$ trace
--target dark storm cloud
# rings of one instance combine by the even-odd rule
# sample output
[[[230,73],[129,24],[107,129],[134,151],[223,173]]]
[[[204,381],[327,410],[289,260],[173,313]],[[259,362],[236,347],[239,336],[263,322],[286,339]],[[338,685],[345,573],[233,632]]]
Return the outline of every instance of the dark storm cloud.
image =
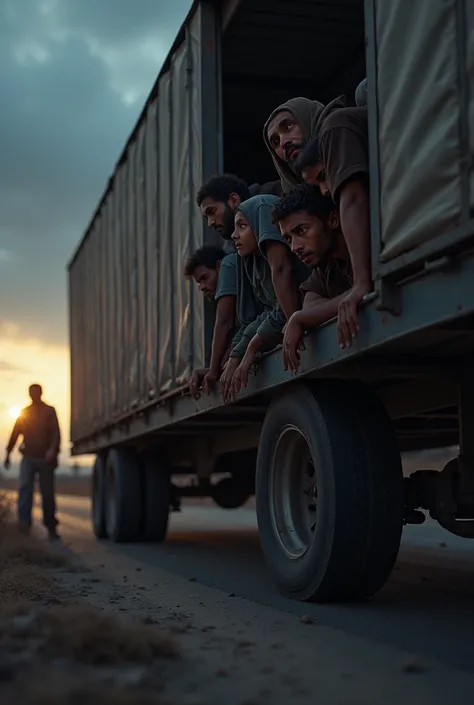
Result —
[[[2,123],[0,131],[0,258],[0,320],[10,321],[20,326],[28,337],[40,337],[49,342],[66,342],[66,279],[65,264],[79,240],[140,110],[145,91],[149,89],[178,27],[190,5],[190,1],[141,0],[132,4],[129,0],[67,0],[43,2],[24,0],[16,3],[0,0],[0,84],[2,88]],[[139,102],[128,106],[123,102],[128,89],[137,85],[142,86]],[[147,43],[155,49],[152,59],[140,48]],[[127,64],[114,66],[115,58]]]
[[[184,19],[185,15],[191,4],[191,0],[143,0],[132,2],[128,0],[114,0],[109,2],[96,0],[68,0],[58,5],[58,17],[64,26],[72,27],[89,35],[93,35],[104,41],[118,42],[133,40],[149,33],[151,29],[156,37],[168,40],[175,32],[177,28],[177,17]]]

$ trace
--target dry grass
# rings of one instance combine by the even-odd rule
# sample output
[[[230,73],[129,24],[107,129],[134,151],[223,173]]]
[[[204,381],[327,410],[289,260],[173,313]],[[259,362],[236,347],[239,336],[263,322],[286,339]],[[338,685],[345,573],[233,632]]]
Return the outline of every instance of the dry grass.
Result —
[[[31,603],[18,603],[18,610],[0,615],[0,702],[20,702],[24,705],[92,705],[111,701],[117,705],[160,705],[163,686],[163,661],[179,657],[178,645],[170,635],[156,627],[125,621],[83,605],[75,605],[32,608]]]
[[[163,705],[160,661],[178,658],[179,650],[176,640],[168,633],[154,626],[122,619],[85,605],[74,603],[55,580],[53,570],[65,566],[69,561],[33,536],[26,536],[18,531],[14,523],[8,498],[0,494],[0,702],[20,702],[24,705],[97,705],[112,701],[116,705]]]
[[[43,543],[34,536],[26,536],[20,533],[14,525],[7,525],[0,532],[0,570],[3,566],[12,565],[35,566],[45,568],[55,568],[64,567],[68,562],[66,557],[51,550],[49,546]]]
[[[52,551],[33,536],[26,536],[20,533],[12,520],[12,510],[11,503],[5,495],[0,495],[0,614],[13,613],[24,610],[27,603],[56,604],[63,601],[65,597],[62,591],[55,583],[46,569],[62,567],[68,562],[65,557]]]
[[[11,512],[12,508],[11,503],[9,499],[5,493],[0,493],[0,527],[4,527],[9,519]]]
[[[63,566],[68,562],[65,557],[51,551],[50,548],[31,535],[25,535],[19,531],[13,520],[13,509],[12,502],[4,492],[0,497],[0,570],[4,567],[16,563],[24,565],[47,567],[55,568]]]
[[[11,613],[22,609],[26,603],[38,603],[43,605],[63,603],[67,598],[64,593],[46,572],[38,567],[16,563],[10,564],[2,562],[0,566],[0,593],[1,597],[0,608],[0,615],[4,615],[7,611]]]
[[[81,605],[67,605],[44,608],[13,620],[0,620],[2,628],[1,645],[2,639],[8,639],[11,643],[18,639],[27,639],[37,644],[37,652],[47,660],[58,658],[72,659],[83,664],[100,666],[137,663],[149,665],[161,658],[169,659],[177,657],[179,652],[175,641],[169,634],[155,627],[123,620],[115,616],[105,614],[87,606]]]

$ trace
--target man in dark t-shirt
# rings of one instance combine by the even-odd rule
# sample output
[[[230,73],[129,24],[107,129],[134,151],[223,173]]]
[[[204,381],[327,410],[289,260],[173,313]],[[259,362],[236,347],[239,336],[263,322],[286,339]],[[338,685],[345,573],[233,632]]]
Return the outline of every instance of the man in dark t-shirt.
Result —
[[[230,342],[235,332],[237,321],[236,305],[237,295],[237,260],[238,256],[235,252],[227,254],[220,248],[213,245],[205,245],[192,254],[187,261],[184,268],[184,276],[188,279],[194,279],[201,293],[216,304],[216,314],[209,367],[194,370],[190,382],[190,389],[193,396],[198,399],[201,386],[207,394],[211,393],[212,387],[219,378],[224,364],[228,357]]]
[[[304,349],[303,336],[306,331],[319,326],[338,315],[341,301],[353,285],[352,271],[348,249],[340,225],[339,215],[332,200],[310,185],[301,185],[282,197],[275,206],[273,213],[274,222],[278,224],[282,235],[292,250],[304,263],[312,268],[311,276],[299,287],[304,296],[302,309],[294,313],[289,319],[285,329],[283,344],[283,360],[285,368],[296,372],[300,361],[299,350]],[[339,315],[338,322],[338,335],[339,343],[343,348],[351,335],[351,330],[346,319]]]
[[[300,173],[306,183],[311,183],[318,186],[324,195],[330,195],[337,205],[340,201],[342,190],[353,179],[358,179],[368,188],[369,175],[368,152],[368,132],[367,109],[363,107],[355,108],[341,108],[331,113],[322,124],[318,134],[303,148],[295,162],[295,170]]]
[[[370,258],[369,175],[368,128],[367,109],[363,107],[346,107],[341,97],[324,106],[313,101],[313,116],[304,122],[292,105],[304,99],[294,99],[276,109],[269,118],[264,129],[264,138],[282,179],[282,183],[295,185],[302,180],[299,164],[311,142],[316,142],[319,156],[315,181],[324,195],[331,195],[339,210],[342,231],[347,244],[354,275],[353,286],[340,303],[340,315],[349,325],[352,339],[357,333],[359,327],[357,309],[364,296],[372,290]]]
[[[56,529],[58,522],[56,518],[54,473],[57,466],[57,460],[60,449],[60,430],[55,409],[42,401],[42,389],[40,385],[34,384],[29,387],[29,393],[32,403],[22,411],[13,428],[6,450],[4,466],[7,470],[10,466],[10,457],[19,437],[23,438],[20,449],[23,456],[20,467],[18,503],[18,516],[21,530],[28,531],[30,530],[35,476],[38,475],[43,507],[43,522],[48,531],[50,539],[59,539]]]

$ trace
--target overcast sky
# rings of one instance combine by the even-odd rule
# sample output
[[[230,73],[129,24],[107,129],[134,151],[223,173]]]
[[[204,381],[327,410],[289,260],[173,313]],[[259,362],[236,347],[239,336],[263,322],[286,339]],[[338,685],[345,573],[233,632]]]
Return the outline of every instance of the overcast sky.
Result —
[[[0,0],[0,83],[2,87],[0,133],[0,318],[14,323],[34,337],[47,338],[50,342],[65,343],[67,334],[65,320],[65,266],[95,206],[175,35],[191,4],[190,0],[10,0]]]
[[[0,84],[1,88],[0,153],[0,410],[9,404],[17,384],[24,384],[28,376],[36,377],[35,362],[21,368],[13,357],[22,341],[33,341],[31,350],[48,349],[57,353],[67,344],[66,295],[66,265],[100,197],[120,152],[176,34],[191,4],[191,0],[0,0]],[[10,395],[1,399],[1,388]],[[26,374],[14,377],[21,369]]]

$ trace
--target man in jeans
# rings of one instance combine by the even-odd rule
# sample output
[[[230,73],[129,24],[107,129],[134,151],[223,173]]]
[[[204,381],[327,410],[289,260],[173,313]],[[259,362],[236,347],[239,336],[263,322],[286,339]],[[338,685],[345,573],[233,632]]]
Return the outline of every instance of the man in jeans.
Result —
[[[20,435],[24,438],[19,449],[23,456],[20,467],[20,474],[18,504],[18,515],[20,528],[26,532],[30,530],[35,477],[38,473],[43,507],[43,522],[52,541],[59,538],[56,529],[58,523],[56,515],[54,477],[60,446],[60,431],[56,410],[42,401],[42,389],[40,385],[34,384],[29,387],[29,393],[32,403],[22,411],[14,426],[6,451],[4,466],[7,470],[10,466],[10,456]]]

